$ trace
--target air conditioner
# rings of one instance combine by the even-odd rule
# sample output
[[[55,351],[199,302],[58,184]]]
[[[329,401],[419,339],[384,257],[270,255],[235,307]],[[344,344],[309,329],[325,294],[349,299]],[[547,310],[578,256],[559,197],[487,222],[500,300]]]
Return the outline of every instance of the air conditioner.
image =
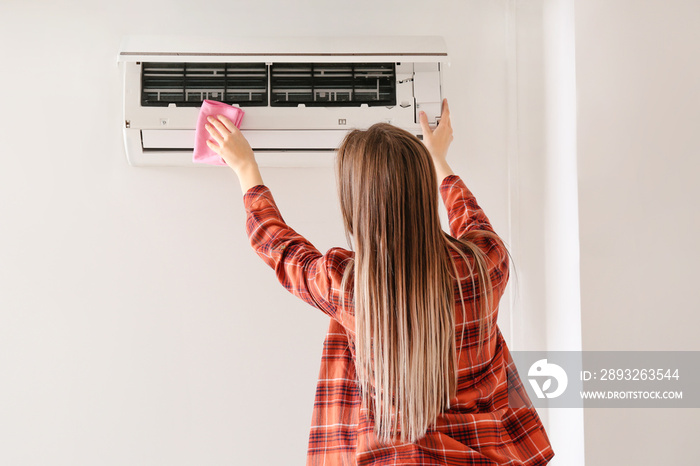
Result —
[[[433,125],[439,120],[443,92],[442,84],[445,65],[449,65],[444,38],[433,36],[324,37],[246,37],[148,35],[123,37],[117,63],[123,72],[123,134],[128,163],[134,166],[210,166],[192,163],[196,122],[203,99],[222,101],[240,107],[246,112],[240,129],[253,147],[260,166],[331,166],[336,149],[347,132],[355,128],[365,129],[377,122],[388,122],[421,136],[418,110],[424,110]]]

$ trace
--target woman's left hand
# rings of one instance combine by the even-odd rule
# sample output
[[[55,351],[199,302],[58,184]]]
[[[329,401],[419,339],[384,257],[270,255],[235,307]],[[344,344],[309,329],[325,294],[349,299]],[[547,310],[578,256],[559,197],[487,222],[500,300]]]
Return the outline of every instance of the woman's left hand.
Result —
[[[206,119],[210,122],[205,127],[215,141],[207,140],[207,144],[212,150],[223,158],[229,167],[237,173],[249,166],[257,164],[255,158],[252,148],[239,129],[233,123],[233,122],[223,115],[216,115],[217,118],[210,116]]]

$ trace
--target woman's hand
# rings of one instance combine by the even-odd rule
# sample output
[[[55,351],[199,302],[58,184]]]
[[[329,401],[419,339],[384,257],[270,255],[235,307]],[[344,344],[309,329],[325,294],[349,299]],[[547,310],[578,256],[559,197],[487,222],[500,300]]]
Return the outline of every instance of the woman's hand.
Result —
[[[450,114],[447,99],[443,99],[441,115],[440,121],[435,130],[431,130],[429,126],[426,114],[422,110],[419,114],[419,118],[423,134],[423,142],[428,149],[436,165],[445,164],[448,149],[450,144],[454,138],[450,118]]]
[[[229,167],[233,169],[240,181],[242,192],[245,194],[251,187],[264,184],[252,149],[248,142],[237,127],[227,118],[223,115],[217,115],[218,119],[213,117],[208,117],[209,124],[205,125],[205,127],[217,144],[207,140],[207,144],[212,150],[223,158]]]
[[[218,119],[211,116],[207,118],[210,123],[204,126],[215,141],[207,140],[207,144],[212,150],[223,158],[229,167],[237,173],[256,163],[253,151],[247,140],[233,122],[223,115],[216,115]]]

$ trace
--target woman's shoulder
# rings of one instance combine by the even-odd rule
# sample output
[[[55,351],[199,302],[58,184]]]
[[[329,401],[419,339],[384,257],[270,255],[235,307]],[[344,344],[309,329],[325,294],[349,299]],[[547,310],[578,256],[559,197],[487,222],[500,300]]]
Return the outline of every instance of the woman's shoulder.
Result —
[[[327,260],[336,265],[345,265],[344,263],[351,259],[354,259],[355,252],[341,247],[332,247],[326,252]]]
[[[340,285],[346,269],[354,260],[355,252],[341,247],[332,247],[324,254],[326,269],[329,277],[333,283],[333,287],[335,288]]]

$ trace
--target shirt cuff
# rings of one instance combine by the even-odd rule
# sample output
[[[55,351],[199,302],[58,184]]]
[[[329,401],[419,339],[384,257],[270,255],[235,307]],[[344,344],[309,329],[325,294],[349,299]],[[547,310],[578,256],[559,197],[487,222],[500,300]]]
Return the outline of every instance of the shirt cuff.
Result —
[[[449,174],[451,175],[448,175],[444,178],[443,179],[440,186],[441,189],[447,186],[456,182],[461,179],[459,175],[453,174]]]

